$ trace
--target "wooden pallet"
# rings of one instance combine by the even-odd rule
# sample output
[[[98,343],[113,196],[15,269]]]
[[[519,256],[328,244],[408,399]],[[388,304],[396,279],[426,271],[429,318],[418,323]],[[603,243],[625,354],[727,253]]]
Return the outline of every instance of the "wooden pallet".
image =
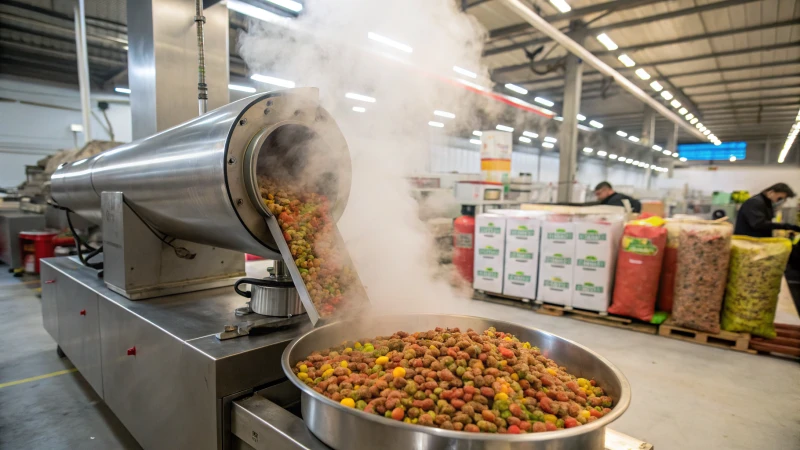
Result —
[[[529,299],[495,293],[490,293],[480,290],[474,290],[472,298],[475,300],[483,301],[511,306],[526,308],[527,309],[533,307],[533,302]]]
[[[658,327],[658,334],[662,336],[694,343],[704,345],[752,353],[756,352],[749,349],[750,345],[751,337],[749,333],[737,333],[721,330],[719,334],[708,333],[672,325],[669,320]]]
[[[775,328],[777,333],[777,337],[772,339],[753,337],[750,342],[750,349],[763,353],[774,353],[782,355],[786,355],[796,357],[800,357],[800,326],[784,324],[775,324]]]

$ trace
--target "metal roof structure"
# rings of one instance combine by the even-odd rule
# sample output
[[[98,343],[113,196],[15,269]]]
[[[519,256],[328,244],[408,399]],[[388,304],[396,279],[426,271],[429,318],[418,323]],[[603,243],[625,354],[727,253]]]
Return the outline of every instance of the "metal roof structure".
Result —
[[[773,148],[753,157],[773,163],[800,110],[800,0],[552,0],[526,0],[531,7],[553,25],[572,36],[584,33],[584,47],[677,113],[696,119],[723,141],[740,140]],[[490,71],[495,90],[512,95],[504,86],[508,82],[528,89],[531,100],[535,95],[555,102],[554,111],[559,112],[563,97],[565,49],[530,26],[500,0],[456,0],[488,30],[483,58]],[[77,85],[72,0],[0,0],[0,73]],[[127,72],[126,0],[86,0],[88,52],[93,87],[107,89],[126,84]],[[641,134],[645,105],[595,69],[584,68],[580,113],[604,123],[606,131]],[[246,27],[246,17],[232,11],[230,41],[231,75],[247,76],[245,64],[236,54],[237,30]],[[674,124],[657,115],[655,143],[664,143]],[[667,100],[650,86],[654,80],[675,97]],[[680,142],[697,142],[698,138],[681,129]],[[596,38],[604,33],[617,48],[611,49]],[[626,54],[636,65],[628,68],[618,57]],[[559,2],[567,4],[570,10],[562,13],[556,6]],[[267,2],[258,1],[260,7],[271,8]],[[276,7],[272,12],[287,14]]]
[[[551,24],[572,36],[585,35],[584,47],[658,99],[691,119],[696,118],[722,141],[743,140],[754,143],[772,142],[774,151],[770,158],[775,159],[800,110],[800,0],[565,0],[571,10],[562,13],[555,5],[559,1],[535,0],[526,2]],[[499,0],[464,0],[461,7],[477,18],[489,31],[484,56],[498,90],[508,83],[524,87],[530,94],[554,101],[556,112],[563,97],[565,49],[527,24]],[[584,70],[580,113],[601,121],[609,129],[638,135],[642,130],[643,104],[591,67]],[[672,129],[672,123],[661,117],[656,117],[656,143],[663,143]],[[675,98],[666,99],[649,84],[656,81]],[[683,142],[697,141],[682,130],[678,138]],[[629,67],[619,59],[626,54],[636,65]],[[597,39],[603,34],[611,39],[611,45],[606,45]]]

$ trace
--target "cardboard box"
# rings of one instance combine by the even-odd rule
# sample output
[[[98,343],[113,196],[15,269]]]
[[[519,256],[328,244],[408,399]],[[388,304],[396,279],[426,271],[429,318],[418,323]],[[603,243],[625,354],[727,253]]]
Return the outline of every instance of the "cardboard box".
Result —
[[[574,224],[570,222],[561,222],[545,220],[541,224],[541,238],[540,247],[542,251],[555,251],[572,256],[574,254],[575,240]]]
[[[475,241],[476,245],[488,244],[492,244],[496,246],[504,244],[505,240],[507,217],[503,215],[490,213],[486,213],[477,215],[475,221]]]
[[[540,231],[541,223],[539,219],[534,217],[508,217],[507,222],[506,240],[505,261],[507,266],[513,265],[518,270],[535,274],[538,270],[539,248]]]
[[[622,217],[617,218],[612,222],[607,221],[605,216],[602,222],[598,222],[589,217],[577,218],[578,222],[574,222],[576,239],[575,244],[575,261],[573,279],[573,288],[572,307],[602,312],[606,312],[610,303],[618,242],[622,228]]]
[[[535,270],[532,271],[523,267],[517,267],[506,265],[504,272],[505,274],[503,284],[503,294],[532,300],[536,299],[537,283],[537,274]]]
[[[537,300],[545,302],[569,306],[572,304],[572,267],[565,270],[549,270],[542,267],[539,274],[539,279],[537,296]]]
[[[476,260],[474,268],[474,273],[473,288],[477,290],[481,290],[492,293],[503,293],[503,275],[502,258],[499,262],[500,266],[484,263],[481,261]]]
[[[503,283],[505,248],[506,216],[488,213],[476,216],[475,235],[474,275],[473,288],[494,293],[503,293]]]

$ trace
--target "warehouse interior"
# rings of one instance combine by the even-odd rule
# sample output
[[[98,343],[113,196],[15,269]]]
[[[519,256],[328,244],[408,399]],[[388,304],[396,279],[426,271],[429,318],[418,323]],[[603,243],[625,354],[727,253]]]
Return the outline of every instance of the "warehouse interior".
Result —
[[[0,16],[0,315],[10,335],[0,345],[0,448],[339,449],[385,447],[392,449],[706,449],[797,448],[800,419],[800,315],[800,2],[796,0],[201,0],[1,0]]]

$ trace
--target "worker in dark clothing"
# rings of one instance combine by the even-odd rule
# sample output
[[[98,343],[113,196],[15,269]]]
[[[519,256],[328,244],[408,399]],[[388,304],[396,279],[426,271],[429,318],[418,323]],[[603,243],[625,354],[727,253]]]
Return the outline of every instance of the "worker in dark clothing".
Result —
[[[637,200],[629,196],[614,191],[610,183],[605,181],[598,184],[595,188],[594,192],[596,197],[601,204],[615,206],[625,206],[623,200],[627,200],[630,204],[631,208],[634,213],[641,213],[641,203]]]
[[[796,195],[786,183],[777,183],[744,202],[738,212],[735,227],[734,234],[759,238],[766,237],[772,237],[773,231],[777,229],[792,230],[800,233],[800,226],[783,223],[772,222],[775,212],[775,208],[779,207],[786,199]]]

